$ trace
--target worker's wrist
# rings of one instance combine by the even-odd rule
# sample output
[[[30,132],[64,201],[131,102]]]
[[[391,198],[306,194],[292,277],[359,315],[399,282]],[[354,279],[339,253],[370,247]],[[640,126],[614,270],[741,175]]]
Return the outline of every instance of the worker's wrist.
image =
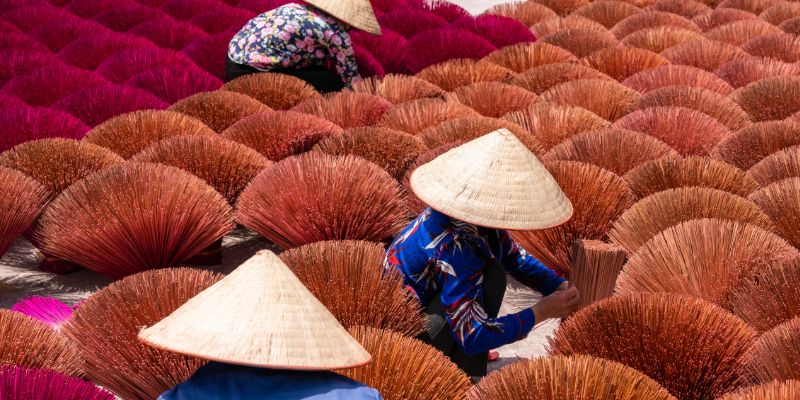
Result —
[[[546,312],[540,304],[539,302],[531,307],[531,309],[533,312],[536,324],[540,323],[548,319],[549,319],[549,317]]]

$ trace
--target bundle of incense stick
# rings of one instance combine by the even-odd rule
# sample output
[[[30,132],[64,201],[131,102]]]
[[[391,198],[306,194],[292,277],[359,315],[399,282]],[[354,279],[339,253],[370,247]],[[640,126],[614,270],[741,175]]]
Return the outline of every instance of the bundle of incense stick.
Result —
[[[581,307],[587,306],[612,295],[617,277],[626,261],[626,253],[622,247],[595,240],[577,240],[574,245],[570,275],[571,281],[577,288],[581,295]]]

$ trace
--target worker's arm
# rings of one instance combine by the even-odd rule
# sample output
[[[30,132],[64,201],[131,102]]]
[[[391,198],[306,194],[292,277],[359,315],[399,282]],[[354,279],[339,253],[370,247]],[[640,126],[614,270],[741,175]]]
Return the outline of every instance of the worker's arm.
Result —
[[[535,258],[530,255],[517,243],[512,239],[508,231],[500,230],[498,233],[501,246],[501,261],[507,271],[525,283],[546,296],[556,291],[565,280],[558,275]]]
[[[445,278],[440,297],[445,310],[445,315],[453,336],[458,344],[468,354],[478,354],[519,340],[527,336],[535,324],[534,311],[529,308],[517,313],[495,318],[488,318],[483,308],[483,275],[482,271],[485,261],[475,256],[470,246],[456,246],[447,250],[438,258],[436,267],[441,270]]]

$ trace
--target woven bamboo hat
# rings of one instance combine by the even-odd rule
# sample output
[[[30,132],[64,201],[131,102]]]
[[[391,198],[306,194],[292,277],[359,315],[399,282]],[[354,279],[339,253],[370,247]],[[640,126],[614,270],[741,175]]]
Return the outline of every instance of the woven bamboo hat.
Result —
[[[366,365],[371,359],[370,354],[359,344],[274,253],[262,250],[220,281],[198,294],[161,321],[139,333],[139,340],[154,347],[183,354],[225,363],[277,369],[304,370],[330,370]]]
[[[381,29],[371,4],[369,0],[306,0],[305,2],[322,10],[334,17],[358,29],[377,35],[381,35]]]
[[[571,203],[552,176],[534,154],[530,152],[516,136],[506,129],[500,129],[452,149],[418,168],[412,174],[410,180],[412,190],[420,199],[435,209],[451,217],[480,226],[501,229],[523,230],[544,229],[562,224],[571,217],[573,210]]]

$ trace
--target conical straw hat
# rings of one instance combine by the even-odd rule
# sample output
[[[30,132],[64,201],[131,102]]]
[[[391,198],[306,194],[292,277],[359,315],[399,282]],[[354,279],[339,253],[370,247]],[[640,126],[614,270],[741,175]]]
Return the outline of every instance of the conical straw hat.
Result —
[[[410,181],[413,192],[423,201],[435,209],[451,217],[481,226],[500,229],[527,230],[549,228],[566,222],[572,215],[572,205],[555,180],[539,160],[507,129],[499,129],[448,151],[430,162],[418,167],[412,174]]]
[[[369,0],[306,0],[306,3],[314,6],[336,18],[356,28],[374,34],[381,35],[381,28]]]
[[[262,250],[217,283],[198,294],[158,323],[140,332],[138,339],[154,347],[196,357],[232,364],[278,369],[305,370],[329,370],[366,365],[371,359],[369,353],[359,344],[274,253]]]

